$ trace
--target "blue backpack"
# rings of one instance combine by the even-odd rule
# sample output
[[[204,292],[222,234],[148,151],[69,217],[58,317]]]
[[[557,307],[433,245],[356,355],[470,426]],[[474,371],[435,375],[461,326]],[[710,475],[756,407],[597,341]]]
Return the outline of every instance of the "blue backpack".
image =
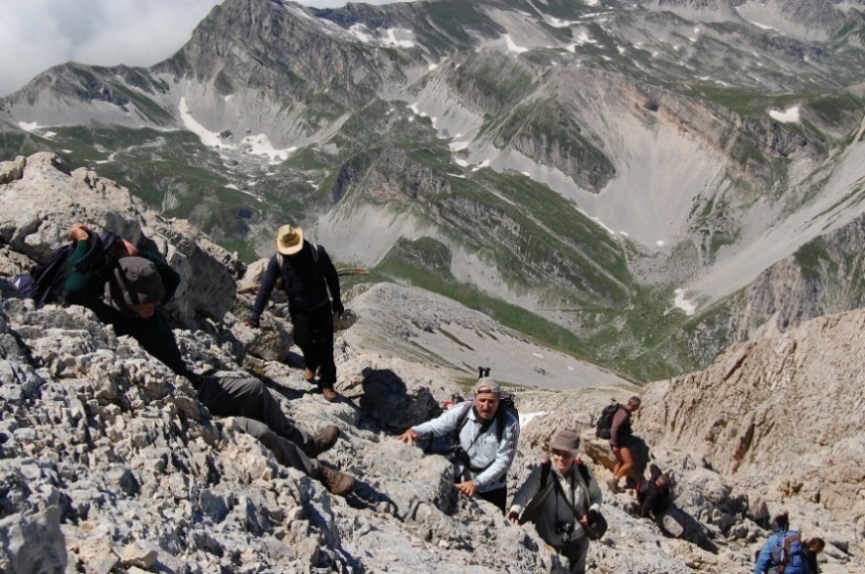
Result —
[[[788,531],[779,536],[777,545],[771,550],[772,566],[778,574],[809,574],[809,569],[808,564],[803,554],[803,546],[799,531]]]

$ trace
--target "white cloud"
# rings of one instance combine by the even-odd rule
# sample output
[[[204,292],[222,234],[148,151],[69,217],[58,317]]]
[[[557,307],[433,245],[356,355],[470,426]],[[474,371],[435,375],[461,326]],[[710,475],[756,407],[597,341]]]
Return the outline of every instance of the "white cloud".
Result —
[[[84,64],[111,66],[121,64],[133,66],[151,66],[171,56],[188,41],[194,28],[221,0],[1,0],[0,28],[0,97],[8,95],[24,86],[37,75],[53,66],[72,61]],[[323,8],[344,6],[346,0],[298,0],[301,4]],[[370,4],[387,4],[394,0],[364,0]]]

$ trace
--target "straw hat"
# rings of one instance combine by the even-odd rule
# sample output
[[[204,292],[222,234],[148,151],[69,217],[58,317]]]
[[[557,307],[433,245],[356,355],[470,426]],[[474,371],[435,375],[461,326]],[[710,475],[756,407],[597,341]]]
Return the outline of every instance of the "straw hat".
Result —
[[[292,255],[298,253],[303,247],[303,230],[298,227],[294,227],[290,225],[282,225],[279,229],[275,239],[276,250],[283,255]]]

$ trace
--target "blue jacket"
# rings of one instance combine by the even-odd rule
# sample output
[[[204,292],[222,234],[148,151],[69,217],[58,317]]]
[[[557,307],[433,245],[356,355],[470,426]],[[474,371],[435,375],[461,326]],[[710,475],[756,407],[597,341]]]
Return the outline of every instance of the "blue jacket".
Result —
[[[782,544],[787,535],[791,534],[795,531],[781,531],[770,536],[765,543],[760,552],[757,559],[754,570],[754,574],[768,574],[772,568],[777,567],[772,558],[772,550],[776,547]],[[789,561],[782,574],[810,574],[808,565],[801,552],[791,556]]]

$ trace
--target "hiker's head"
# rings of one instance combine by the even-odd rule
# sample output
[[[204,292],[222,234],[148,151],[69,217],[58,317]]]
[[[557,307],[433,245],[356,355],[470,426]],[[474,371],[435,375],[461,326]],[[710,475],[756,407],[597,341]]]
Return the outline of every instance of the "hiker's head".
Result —
[[[165,295],[161,277],[154,263],[144,258],[135,256],[120,258],[114,269],[112,279],[109,283],[111,298],[116,302],[140,317],[147,318],[153,315],[157,306]]]
[[[655,483],[656,487],[661,488],[669,487],[672,482],[671,478],[667,473],[662,473],[655,479]]]
[[[579,454],[580,442],[580,436],[574,431],[569,429],[565,429],[558,432],[548,444],[552,454],[552,460],[557,469],[561,474],[565,474],[570,470]]]
[[[808,539],[805,543],[805,545],[811,553],[816,554],[820,553],[824,550],[825,546],[825,542],[822,538],[817,537]]]
[[[627,403],[627,407],[631,412],[635,412],[640,409],[641,405],[641,399],[637,396],[633,396],[629,398]]]
[[[291,226],[293,225],[282,225],[279,229],[275,238],[275,243],[277,251],[284,256],[292,256],[297,254],[302,250],[304,241],[302,228]]]
[[[783,511],[773,517],[772,522],[772,531],[785,531],[789,530],[789,517],[787,512]]]
[[[501,389],[499,383],[488,377],[482,377],[475,386],[474,391],[474,403],[478,416],[483,420],[490,420],[494,417],[500,402],[500,395]]]

